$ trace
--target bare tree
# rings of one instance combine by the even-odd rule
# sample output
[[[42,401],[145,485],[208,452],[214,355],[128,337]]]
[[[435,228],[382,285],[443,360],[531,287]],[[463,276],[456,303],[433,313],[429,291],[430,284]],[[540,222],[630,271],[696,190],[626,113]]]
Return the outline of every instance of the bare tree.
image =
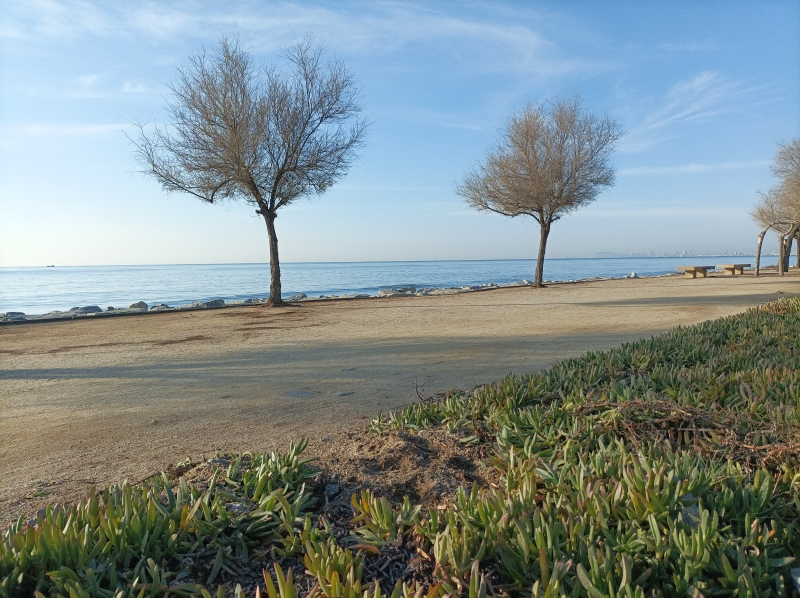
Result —
[[[288,72],[273,66],[259,69],[235,39],[223,37],[213,52],[191,56],[186,66],[179,69],[177,81],[169,86],[172,93],[166,108],[172,126],[150,128],[138,122],[139,136],[134,141],[139,162],[169,192],[185,192],[205,202],[243,201],[253,206],[266,223],[269,239],[271,276],[269,302],[274,305],[282,304],[278,242],[274,224],[278,210],[300,198],[321,194],[346,174],[365,138],[367,123],[360,116],[359,91],[352,76],[342,62],[323,63],[323,49],[307,39],[284,50],[283,56],[288,62]]]
[[[769,230],[774,229],[779,236],[788,233],[786,217],[782,209],[780,201],[774,189],[767,193],[761,193],[761,200],[751,212],[752,217],[763,229],[759,234],[757,240],[757,246],[755,272],[756,277],[760,275],[760,263],[763,240]]]
[[[800,235],[800,138],[785,144],[779,144],[779,148],[772,167],[773,173],[779,180],[779,185],[777,190],[788,225],[788,231],[780,238],[779,259],[781,263],[779,269],[781,273],[788,269],[791,250],[793,240]],[[800,266],[800,257],[797,258]],[[798,255],[800,256],[800,249],[798,249]]]
[[[772,166],[773,173],[778,179],[778,185],[766,193],[761,193],[761,200],[750,214],[763,228],[758,239],[756,262],[756,276],[759,272],[761,246],[764,236],[768,230],[772,229],[777,233],[779,246],[778,265],[778,274],[783,274],[788,268],[793,240],[797,237],[800,244],[800,138],[786,144],[779,144],[777,153]],[[800,251],[798,251],[798,265],[800,267]]]
[[[568,100],[557,100],[537,105],[528,105],[508,119],[496,146],[489,150],[484,160],[467,173],[456,190],[473,208],[512,217],[527,215],[535,219],[541,228],[534,286],[543,287],[543,269],[547,240],[553,223],[568,213],[593,201],[603,188],[613,185],[615,172],[609,160],[614,147],[623,132],[621,126],[608,116],[598,116],[583,111],[578,96]]]

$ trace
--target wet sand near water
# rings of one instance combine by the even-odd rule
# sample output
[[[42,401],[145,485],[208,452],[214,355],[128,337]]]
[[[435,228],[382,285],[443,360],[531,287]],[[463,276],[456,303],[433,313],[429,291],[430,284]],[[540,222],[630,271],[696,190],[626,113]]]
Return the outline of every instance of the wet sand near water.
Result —
[[[139,481],[189,457],[199,459],[220,452],[284,450],[292,439],[310,438],[309,454],[318,454],[349,430],[362,427],[379,413],[407,405],[418,397],[450,389],[468,389],[513,373],[535,372],[559,360],[661,333],[675,327],[733,314],[782,296],[800,294],[800,275],[793,269],[790,275],[691,278],[673,277],[615,280],[553,285],[543,289],[522,287],[437,296],[307,302],[281,308],[263,306],[5,326],[0,331],[0,525],[34,513],[48,503],[81,499],[92,485],[100,487],[125,479]]]

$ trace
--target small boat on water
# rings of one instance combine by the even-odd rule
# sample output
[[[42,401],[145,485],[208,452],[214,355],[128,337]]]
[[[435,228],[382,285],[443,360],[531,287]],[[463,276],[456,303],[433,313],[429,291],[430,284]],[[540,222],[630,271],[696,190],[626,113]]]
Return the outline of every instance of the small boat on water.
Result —
[[[56,266],[53,265],[49,265],[45,267],[52,268]]]

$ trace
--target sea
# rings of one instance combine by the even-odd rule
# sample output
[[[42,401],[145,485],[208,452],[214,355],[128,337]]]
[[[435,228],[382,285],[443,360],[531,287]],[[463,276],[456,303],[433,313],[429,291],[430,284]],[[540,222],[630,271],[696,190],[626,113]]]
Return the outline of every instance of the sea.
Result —
[[[177,306],[191,302],[218,299],[228,301],[267,297],[269,293],[269,264],[261,263],[228,264],[18,267],[0,268],[0,312],[21,312],[30,315],[90,305],[124,307],[139,301]],[[323,262],[281,263],[282,290],[284,299],[300,292],[312,297],[348,294],[376,295],[380,290],[394,287],[441,288],[476,286],[488,283],[505,284],[534,279],[536,260],[466,260],[460,261]],[[583,280],[594,278],[623,278],[635,272],[638,276],[655,276],[673,273],[678,265],[715,265],[719,263],[755,263],[752,256],[697,256],[691,257],[648,257],[545,259],[544,279],[551,282]],[[777,256],[762,256],[762,266],[777,264]]]

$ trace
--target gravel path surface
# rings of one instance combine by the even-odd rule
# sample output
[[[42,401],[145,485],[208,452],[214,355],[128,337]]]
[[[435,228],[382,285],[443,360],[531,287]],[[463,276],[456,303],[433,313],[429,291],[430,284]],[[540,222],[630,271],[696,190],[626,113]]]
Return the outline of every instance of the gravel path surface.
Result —
[[[259,451],[285,448],[291,439],[308,436],[312,455],[379,413],[411,403],[419,392],[426,395],[449,389],[465,389],[509,374],[539,370],[554,361],[656,334],[674,327],[733,314],[782,295],[800,294],[800,276],[795,270],[790,276],[713,277],[693,280],[676,277],[633,279],[553,285],[545,289],[511,288],[432,297],[401,297],[307,303],[281,308],[258,306],[184,313],[174,312],[94,321],[88,320],[3,326],[0,335],[0,524],[31,514],[49,502],[79,499],[92,485],[103,486],[123,479],[140,480],[188,457],[209,456],[219,451]]]

